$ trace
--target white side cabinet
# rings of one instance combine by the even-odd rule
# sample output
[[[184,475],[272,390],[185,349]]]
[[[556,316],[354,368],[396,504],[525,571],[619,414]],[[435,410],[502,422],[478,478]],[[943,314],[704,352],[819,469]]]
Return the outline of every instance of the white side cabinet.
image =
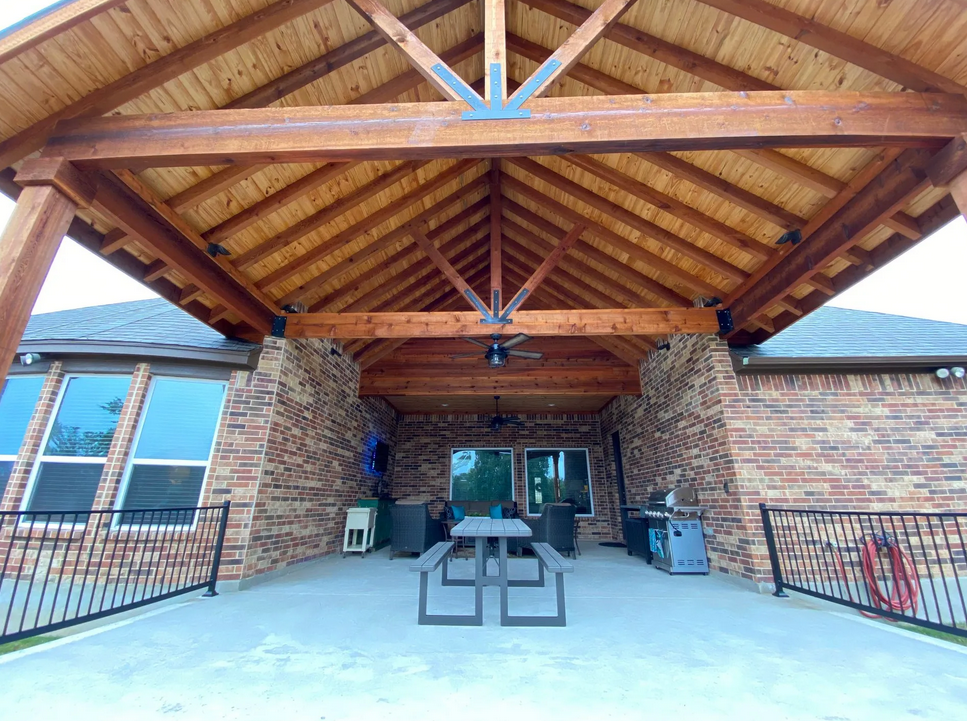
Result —
[[[376,512],[376,508],[349,508],[347,512],[347,517],[343,549],[343,557],[352,552],[357,552],[363,555],[373,547]]]

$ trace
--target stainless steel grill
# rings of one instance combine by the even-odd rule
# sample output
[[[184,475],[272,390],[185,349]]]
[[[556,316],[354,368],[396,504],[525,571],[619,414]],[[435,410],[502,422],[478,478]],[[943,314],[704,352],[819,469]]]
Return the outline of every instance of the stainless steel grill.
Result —
[[[640,516],[649,520],[648,538],[654,565],[672,574],[705,574],[709,572],[701,517],[708,508],[699,506],[696,492],[692,487],[684,486],[656,491],[650,494],[647,505],[641,508]]]

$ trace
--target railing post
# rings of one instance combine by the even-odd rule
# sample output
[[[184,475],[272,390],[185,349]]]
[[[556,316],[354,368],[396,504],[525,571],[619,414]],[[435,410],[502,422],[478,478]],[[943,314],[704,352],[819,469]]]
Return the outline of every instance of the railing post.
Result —
[[[231,502],[226,500],[223,505],[218,534],[212,562],[212,566],[208,589],[202,596],[211,597],[217,596],[216,585],[224,540],[226,532]]]
[[[765,503],[760,503],[759,506],[771,565],[775,588],[773,595],[777,597],[789,597],[784,591],[781,572],[776,544],[770,515]]]

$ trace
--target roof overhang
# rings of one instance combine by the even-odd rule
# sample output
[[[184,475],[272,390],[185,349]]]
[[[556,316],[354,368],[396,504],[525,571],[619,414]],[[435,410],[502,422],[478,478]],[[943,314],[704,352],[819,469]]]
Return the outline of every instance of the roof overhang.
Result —
[[[39,354],[46,359],[83,356],[90,357],[132,358],[142,360],[160,360],[210,364],[237,370],[256,370],[262,346],[255,346],[250,350],[211,349],[173,345],[125,343],[100,341],[25,341],[18,346],[17,356],[29,353]]]
[[[862,356],[792,357],[770,356],[745,356],[733,350],[730,354],[733,368],[737,374],[746,374],[839,373],[931,373],[940,368],[967,367],[967,355],[935,355],[876,357]]]

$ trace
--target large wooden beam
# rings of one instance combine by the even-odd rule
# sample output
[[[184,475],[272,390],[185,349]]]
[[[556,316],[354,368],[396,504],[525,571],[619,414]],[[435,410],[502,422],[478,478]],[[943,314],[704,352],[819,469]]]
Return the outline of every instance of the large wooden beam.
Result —
[[[962,132],[967,119],[967,97],[941,94],[791,91],[781,92],[667,94],[634,96],[554,97],[529,101],[533,117],[519,120],[460,120],[466,104],[453,102],[189,112],[85,118],[64,123],[49,142],[45,154],[65,157],[83,168],[125,167],[132,165],[176,166],[209,164],[474,157],[508,157],[569,152],[594,153],[666,150],[700,150],[773,147],[842,147],[898,145],[937,147]]]
[[[45,141],[56,124],[66,119],[102,115],[231,50],[253,40],[294,19],[328,4],[332,0],[279,0],[270,6],[223,27],[144,66],[86,95],[0,143],[0,168],[10,165],[44,146]],[[200,165],[219,165],[217,161]]]
[[[604,0],[600,4],[563,44],[525,81],[510,100],[511,104],[517,97],[544,97],[562,80],[581,58],[620,18],[634,4],[635,0]]]
[[[841,32],[762,0],[698,0],[705,4],[771,30],[858,66],[910,89],[918,91],[938,91],[967,94],[967,87],[952,80],[846,33]]]
[[[926,173],[933,153],[912,149],[906,151],[877,177],[877,182],[866,186],[809,237],[790,252],[766,275],[730,304],[736,329],[740,328],[805,282],[809,278],[852,247],[868,233],[931,185]]]
[[[497,107],[502,107],[505,103],[507,96],[507,53],[506,12],[505,0],[482,0],[484,36],[484,69],[485,73],[484,92],[484,97],[489,103],[493,94],[497,96]],[[491,74],[495,72],[499,74],[495,77]]]
[[[472,307],[480,312],[487,307],[480,299],[460,274],[426,236],[420,229],[415,229],[410,233],[418,245],[466,301]]]
[[[13,361],[31,312],[61,241],[69,226],[78,207],[77,203],[52,184],[24,188],[0,238],[0,389],[2,389],[8,369]]]
[[[511,324],[482,324],[479,312],[472,311],[445,313],[326,313],[289,315],[286,328],[286,338],[375,338],[454,337],[492,333],[525,333],[529,335],[654,335],[693,333],[717,333],[720,329],[715,309],[681,308],[677,309],[602,309],[571,311],[519,311]]]
[[[489,304],[494,315],[499,314],[502,302],[501,250],[502,246],[501,216],[500,161],[496,158],[491,160],[491,168],[489,176],[490,190],[490,264],[491,268]]]
[[[929,176],[934,186],[948,189],[954,201],[962,214],[967,215],[967,133],[964,133],[946,146],[933,160],[927,170]]]
[[[206,245],[177,215],[165,211],[162,204],[145,198],[145,187],[133,189],[126,184],[136,180],[132,174],[123,182],[104,174],[98,177],[97,192],[91,207],[136,239],[150,252],[178,271],[193,284],[219,303],[234,312],[257,331],[266,334],[270,332],[273,317],[279,312],[277,308],[252,288],[247,280],[236,275],[230,267],[223,267],[224,257],[217,260],[208,256],[202,248]]]

